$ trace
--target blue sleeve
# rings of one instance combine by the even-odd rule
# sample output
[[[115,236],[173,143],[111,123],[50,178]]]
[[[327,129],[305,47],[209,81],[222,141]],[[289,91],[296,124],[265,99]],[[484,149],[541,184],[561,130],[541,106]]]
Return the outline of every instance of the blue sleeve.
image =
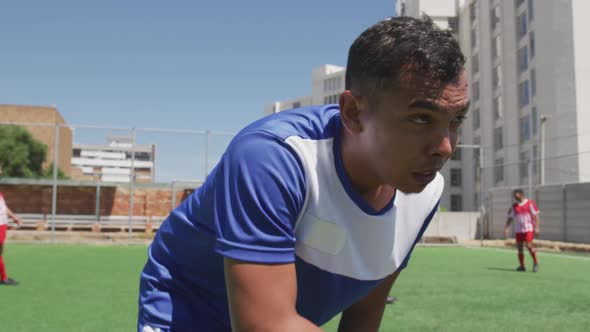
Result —
[[[226,257],[243,261],[274,264],[289,263],[294,262],[295,233],[294,226],[303,207],[306,192],[304,171],[300,161],[295,152],[281,139],[265,132],[250,132],[239,136],[231,143],[219,164],[216,173],[213,206],[216,230],[216,252]]]
[[[398,271],[400,271],[406,268],[407,266],[412,253],[416,245],[420,240],[428,227],[433,217],[436,213],[438,209],[439,203],[440,205],[440,199],[430,213],[426,218],[419,233],[406,257],[398,269]]]

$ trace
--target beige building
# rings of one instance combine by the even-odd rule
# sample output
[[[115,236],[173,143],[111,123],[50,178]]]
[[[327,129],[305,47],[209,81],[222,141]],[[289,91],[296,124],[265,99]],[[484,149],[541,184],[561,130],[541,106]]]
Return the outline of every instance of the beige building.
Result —
[[[72,178],[78,180],[112,182],[130,182],[133,177],[136,182],[154,182],[155,176],[155,164],[156,148],[155,144],[147,145],[141,145],[133,144],[133,137],[125,136],[109,136],[107,145],[74,144],[73,149],[73,155],[71,161],[73,172]]]
[[[12,123],[24,127],[31,133],[33,137],[47,146],[47,155],[43,166],[45,170],[54,162],[54,150],[56,134],[56,125],[60,125],[58,137],[59,138],[57,167],[62,170],[66,176],[71,176],[72,142],[72,130],[66,124],[64,119],[55,106],[4,105],[6,104],[0,104],[0,124],[8,124]]]

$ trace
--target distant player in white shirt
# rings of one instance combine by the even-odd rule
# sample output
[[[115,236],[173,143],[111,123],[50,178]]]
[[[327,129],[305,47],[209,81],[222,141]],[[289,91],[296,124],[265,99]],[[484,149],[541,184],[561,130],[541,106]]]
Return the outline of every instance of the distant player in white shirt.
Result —
[[[5,264],[3,258],[3,254],[4,244],[8,227],[8,217],[10,216],[17,225],[20,225],[21,223],[20,219],[15,216],[12,212],[7,206],[2,192],[0,192],[0,285],[16,285],[18,284],[15,280],[8,277],[6,271]]]
[[[508,217],[505,228],[505,235],[508,236],[510,228],[510,224],[514,221],[515,236],[517,242],[519,265],[516,271],[526,271],[524,262],[523,245],[525,244],[534,262],[533,269],[534,272],[538,272],[539,267],[536,252],[533,246],[533,241],[534,235],[538,235],[540,230],[539,225],[539,209],[534,201],[525,197],[522,189],[516,189],[513,193],[514,198],[516,201],[510,209],[508,215]]]

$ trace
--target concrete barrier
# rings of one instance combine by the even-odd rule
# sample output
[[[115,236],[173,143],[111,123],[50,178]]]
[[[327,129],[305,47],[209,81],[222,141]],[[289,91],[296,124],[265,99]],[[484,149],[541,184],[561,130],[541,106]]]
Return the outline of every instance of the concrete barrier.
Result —
[[[455,237],[458,241],[475,239],[478,235],[477,234],[478,228],[477,224],[479,216],[479,212],[437,212],[433,218],[429,226],[424,234],[425,237]]]

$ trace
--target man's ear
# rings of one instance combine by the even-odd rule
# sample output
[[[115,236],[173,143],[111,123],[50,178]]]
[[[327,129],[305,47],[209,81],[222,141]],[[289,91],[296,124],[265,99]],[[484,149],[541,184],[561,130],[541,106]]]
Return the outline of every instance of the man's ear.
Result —
[[[350,90],[347,90],[340,94],[339,103],[341,116],[341,120],[344,127],[347,131],[353,134],[357,133],[362,131],[361,118],[361,107],[360,103]]]

